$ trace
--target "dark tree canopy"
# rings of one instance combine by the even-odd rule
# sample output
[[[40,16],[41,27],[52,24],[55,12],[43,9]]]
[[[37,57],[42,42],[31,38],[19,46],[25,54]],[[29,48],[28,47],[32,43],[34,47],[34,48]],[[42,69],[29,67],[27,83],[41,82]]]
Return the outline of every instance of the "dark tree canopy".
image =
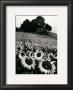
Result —
[[[36,19],[33,19],[31,22],[32,27],[32,31],[35,32],[37,27],[37,24]]]
[[[31,32],[31,23],[27,18],[23,23],[23,25],[22,23],[20,29],[25,32]]]
[[[46,30],[51,31],[52,27],[48,24],[45,24],[45,28]]]
[[[45,20],[42,16],[39,16],[35,19],[42,22],[46,21]]]
[[[51,32],[52,27],[48,24],[45,23],[45,19],[41,16],[39,16],[37,17],[31,21],[30,22],[27,18],[21,25],[20,28],[16,28],[16,31],[31,32],[42,32],[40,33],[44,32],[47,32],[47,34],[50,30]]]
[[[16,31],[18,32],[19,30],[20,29],[16,27]]]

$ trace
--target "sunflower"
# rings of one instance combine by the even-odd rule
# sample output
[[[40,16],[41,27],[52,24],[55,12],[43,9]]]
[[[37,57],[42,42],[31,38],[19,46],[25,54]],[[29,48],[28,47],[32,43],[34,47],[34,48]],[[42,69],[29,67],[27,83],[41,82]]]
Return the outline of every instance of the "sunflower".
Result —
[[[39,66],[38,66],[41,72],[45,73],[46,74],[52,74],[50,73],[54,74],[56,68],[54,64],[54,62],[50,62],[47,60],[45,61],[41,61],[39,62]]]
[[[23,52],[20,52],[19,55],[20,60],[21,59],[25,56],[27,55]]]
[[[22,50],[23,48],[23,46],[18,43],[16,43],[16,54],[18,52],[19,54]]]
[[[37,50],[34,54],[35,59],[37,60],[41,60],[43,58],[44,54],[41,50]]]
[[[24,56],[21,60],[22,65],[29,70],[36,68],[35,67],[35,63],[33,58],[31,57]]]

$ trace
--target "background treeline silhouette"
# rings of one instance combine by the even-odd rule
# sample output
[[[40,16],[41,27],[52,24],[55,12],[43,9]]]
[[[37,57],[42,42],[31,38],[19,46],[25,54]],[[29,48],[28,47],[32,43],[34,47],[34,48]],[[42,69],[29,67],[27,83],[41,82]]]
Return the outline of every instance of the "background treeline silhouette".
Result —
[[[34,32],[45,34],[46,34],[50,31],[51,31],[52,28],[49,24],[45,23],[45,19],[41,16],[37,16],[36,18],[31,21],[30,21],[27,19],[24,21],[23,22],[19,28],[16,27],[16,31],[19,32],[26,32],[33,33],[31,32],[35,33]]]

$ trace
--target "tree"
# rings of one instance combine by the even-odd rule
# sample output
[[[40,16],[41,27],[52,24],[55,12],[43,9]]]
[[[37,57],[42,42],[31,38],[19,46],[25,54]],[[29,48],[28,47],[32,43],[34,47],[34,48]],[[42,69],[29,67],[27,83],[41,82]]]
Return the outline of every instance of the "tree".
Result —
[[[44,22],[46,20],[41,16],[39,16],[35,19],[38,21]]]
[[[32,32],[36,32],[37,24],[36,19],[33,19],[31,22],[32,28]]]
[[[20,29],[16,27],[16,31],[18,32],[19,30]]]
[[[20,29],[22,29],[22,31],[27,32],[31,32],[32,31],[31,28],[31,23],[27,18],[23,23],[23,25],[22,23]]]
[[[38,29],[41,30],[41,28],[44,28],[45,22],[44,23],[45,19],[41,16],[36,17],[38,18],[32,20],[31,22],[33,31],[37,31]]]
[[[38,29],[39,28],[44,28],[45,23],[45,19],[41,16],[38,16],[36,19]]]
[[[45,24],[45,30],[51,31],[52,27],[48,24]]]

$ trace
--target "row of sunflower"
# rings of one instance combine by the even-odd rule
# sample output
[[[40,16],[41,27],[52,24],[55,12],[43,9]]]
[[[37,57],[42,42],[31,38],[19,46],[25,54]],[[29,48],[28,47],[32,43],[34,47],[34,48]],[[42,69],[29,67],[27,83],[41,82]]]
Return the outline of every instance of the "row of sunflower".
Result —
[[[42,46],[42,48],[40,47],[32,46],[32,43],[30,47],[29,44],[27,47],[25,41],[23,45],[23,42],[16,42],[16,73],[19,74],[57,74],[57,49],[56,48],[50,49],[48,47],[46,51]]]

